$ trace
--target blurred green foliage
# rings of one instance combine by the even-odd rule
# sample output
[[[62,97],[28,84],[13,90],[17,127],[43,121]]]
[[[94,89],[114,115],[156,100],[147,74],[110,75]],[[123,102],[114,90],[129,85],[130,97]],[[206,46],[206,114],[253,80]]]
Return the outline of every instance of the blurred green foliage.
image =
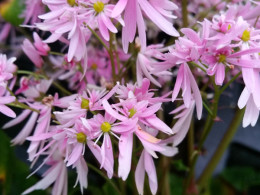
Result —
[[[2,131],[4,130],[0,130],[0,194],[3,195],[16,195],[20,194],[28,188],[36,183],[39,180],[34,176],[33,176],[27,179],[26,178],[30,173],[28,165],[18,159],[15,156],[13,148],[10,147],[10,140],[8,136]],[[47,193],[43,191],[36,191],[30,194],[31,195],[46,195]]]

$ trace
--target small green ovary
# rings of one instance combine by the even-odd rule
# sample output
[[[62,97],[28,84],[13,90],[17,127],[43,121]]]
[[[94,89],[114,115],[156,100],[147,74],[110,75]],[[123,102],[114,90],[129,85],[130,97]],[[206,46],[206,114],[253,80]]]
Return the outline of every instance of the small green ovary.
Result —
[[[100,1],[96,1],[98,2],[94,3],[93,7],[96,12],[99,13],[103,11],[104,9],[104,3]]]
[[[84,98],[82,98],[81,107],[83,109],[89,109],[89,100]]]
[[[219,63],[222,63],[226,61],[226,56],[222,54],[220,54],[218,60]]]
[[[137,112],[136,109],[132,108],[129,110],[129,118],[132,118],[136,113]]]
[[[81,143],[86,143],[86,138],[87,136],[82,132],[78,133],[77,132],[76,137],[78,142]]]
[[[244,40],[242,41],[246,42],[250,40],[250,31],[246,30],[245,30],[242,35],[241,40]]]
[[[101,125],[101,129],[103,133],[109,132],[111,129],[111,125],[107,122],[103,122]]]

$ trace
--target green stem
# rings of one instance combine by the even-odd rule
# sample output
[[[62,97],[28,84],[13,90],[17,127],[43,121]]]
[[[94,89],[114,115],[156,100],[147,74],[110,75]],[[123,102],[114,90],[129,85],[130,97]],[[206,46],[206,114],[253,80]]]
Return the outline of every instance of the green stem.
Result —
[[[118,55],[118,51],[117,44],[116,34],[112,33],[111,34],[110,38],[111,36],[111,42],[110,46],[112,46],[112,48],[114,51],[116,59],[117,64],[118,74],[119,76],[120,64],[120,60]],[[111,50],[111,47],[110,48]]]
[[[59,52],[51,51],[48,52],[48,53],[53,55],[64,56],[64,54]]]
[[[217,115],[218,105],[219,99],[221,94],[220,93],[219,87],[215,85],[214,80],[215,79],[211,79],[212,82],[214,86],[215,92],[212,108],[212,114],[209,114],[207,117],[205,125],[203,131],[202,136],[199,143],[198,148],[196,151],[194,151],[191,157],[190,164],[190,169],[187,177],[185,189],[189,186],[192,180],[195,168],[196,163],[199,156],[199,154],[202,149],[204,143],[214,123],[214,120]]]
[[[20,70],[19,70],[15,73],[20,74],[25,74],[30,75],[36,78],[42,78],[48,80],[49,78],[47,76],[40,74],[35,73],[30,71]],[[60,90],[62,92],[67,95],[71,95],[72,93],[70,92],[58,83],[59,82],[54,81],[52,82],[54,86]]]
[[[207,165],[207,167],[206,167],[201,175],[198,180],[197,183],[200,187],[201,188],[203,188],[206,182],[212,174],[221,158],[224,153],[232,140],[232,139],[241,123],[244,113],[244,109],[241,109],[243,110],[238,109],[235,114],[225,134],[219,144],[209,163]]]
[[[108,53],[109,53],[111,64],[112,68],[112,72],[113,82],[115,85],[117,78],[115,77],[117,77],[115,69],[115,65],[114,52],[114,47],[115,47],[113,42],[113,38],[111,37],[113,37],[113,33],[110,32],[109,47]]]
[[[242,73],[241,71],[238,73],[231,79],[221,88],[220,93],[223,93],[228,86],[229,88],[229,85],[239,77]]]
[[[92,33],[99,41],[104,47],[109,53],[109,48],[107,46],[99,36],[91,27],[87,25],[87,27]]]
[[[54,86],[60,90],[62,92],[67,95],[71,95],[73,94],[58,83],[59,82],[54,81],[52,82]]]
[[[189,167],[192,167],[194,158],[193,159],[194,155],[194,120],[192,120],[191,123],[190,128],[188,132],[187,138],[188,138],[187,146],[188,150],[188,163]],[[190,169],[189,172],[187,179],[185,183],[185,188],[184,186],[183,194],[186,194],[189,187],[193,178],[194,178],[194,169]]]
[[[92,164],[88,163],[87,162],[88,167],[97,173],[105,179],[118,193],[119,194],[121,194],[120,190],[118,188],[113,181],[113,180],[108,178],[104,173],[94,166]]]
[[[188,4],[188,0],[183,0],[181,1],[182,3],[182,17],[183,27],[187,27],[189,25],[188,22],[188,12],[187,8]]]
[[[192,61],[187,63],[191,66],[192,65],[198,68],[204,72],[207,73],[207,72],[203,67]]]
[[[47,80],[48,78],[46,76],[39,74],[38,74],[34,72],[23,70],[18,70],[17,69],[16,74],[21,74],[30,75],[36,78],[42,78]]]
[[[30,107],[25,104],[22,103],[17,100],[16,101],[11,103],[7,104],[6,105],[14,107],[23,109],[27,109],[35,112],[40,113],[40,111]]]
[[[211,130],[214,123],[214,119],[217,117],[218,105],[221,93],[221,92],[218,86],[215,85],[214,81],[213,80],[215,95],[214,94],[213,104],[212,115],[208,115],[204,129],[202,133],[202,137],[201,138],[198,147],[198,149],[200,152],[206,139],[210,131]]]
[[[7,90],[10,94],[16,98],[14,102],[7,104],[6,105],[19,108],[24,109],[28,109],[35,112],[40,113],[40,111],[30,107],[25,104],[18,101],[15,95],[9,87],[6,87]]]
[[[213,113],[206,103],[203,101],[203,107],[207,110],[209,114],[213,116]]]

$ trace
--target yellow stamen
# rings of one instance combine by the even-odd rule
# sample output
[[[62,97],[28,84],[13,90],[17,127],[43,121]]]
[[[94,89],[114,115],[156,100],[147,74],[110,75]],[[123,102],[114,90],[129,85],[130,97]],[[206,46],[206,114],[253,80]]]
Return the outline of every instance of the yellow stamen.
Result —
[[[78,133],[77,132],[76,137],[78,142],[81,143],[85,143],[86,141],[86,135],[82,132]]]
[[[98,2],[94,3],[93,7],[96,12],[99,13],[103,11],[104,7],[104,3],[100,1],[96,1]]]
[[[250,39],[250,31],[246,30],[245,30],[242,35],[241,39],[245,42],[249,41]]]
[[[129,111],[129,118],[132,118],[137,111],[135,110],[137,109],[131,108]]]
[[[231,24],[228,25],[228,30],[232,29],[231,28]]]
[[[67,0],[67,2],[70,6],[74,7],[73,6],[77,5],[76,0]]]
[[[220,54],[218,60],[218,62],[222,63],[226,61],[226,56],[222,54]]]
[[[101,130],[105,133],[110,131],[111,129],[111,125],[107,122],[103,122],[101,126]]]
[[[96,63],[93,63],[91,67],[91,69],[96,70],[98,66]]]
[[[89,100],[84,98],[82,98],[81,107],[83,109],[89,109]]]

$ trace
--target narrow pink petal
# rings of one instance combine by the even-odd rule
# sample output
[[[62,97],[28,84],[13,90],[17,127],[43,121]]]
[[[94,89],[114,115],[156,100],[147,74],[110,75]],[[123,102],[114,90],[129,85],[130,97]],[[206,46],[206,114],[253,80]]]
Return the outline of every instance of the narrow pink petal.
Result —
[[[61,163],[59,163],[53,166],[48,170],[48,174],[45,175],[45,177],[33,186],[28,189],[22,193],[23,195],[28,194],[33,191],[36,190],[42,189],[43,190],[50,186],[59,176],[60,174],[61,168],[63,165],[62,161]]]
[[[69,166],[73,164],[79,159],[82,154],[83,147],[85,147],[84,144],[78,143],[74,146],[72,153],[71,151],[71,155],[69,157],[67,164],[67,166]]]
[[[124,17],[125,25],[122,30],[122,39],[123,49],[126,54],[128,50],[128,46],[129,42],[133,42],[135,36],[136,30],[137,17],[136,8],[137,4],[137,0],[128,0],[128,3],[126,7]]]
[[[47,39],[42,42],[47,43],[51,43],[56,41],[63,35],[61,34],[52,33]]]
[[[150,189],[153,195],[155,195],[157,191],[158,187],[157,176],[155,167],[152,157],[146,152],[144,152],[144,164],[146,172],[148,176]]]
[[[101,34],[106,41],[109,41],[109,32],[101,17],[99,15],[98,20],[99,30]]]
[[[255,84],[254,69],[250,68],[246,68],[242,67],[242,74],[244,82],[249,92],[253,92],[252,91],[254,88]]]
[[[143,195],[144,187],[145,174],[144,159],[144,151],[143,151],[139,159],[135,172],[135,181],[137,189],[139,194]]]
[[[224,82],[225,74],[225,66],[222,64],[218,64],[217,67],[218,65],[215,75],[215,81],[216,85],[222,86],[223,82]]]
[[[16,98],[13,96],[3,96],[5,97],[0,97],[0,100],[1,104],[7,104],[15,101]]]
[[[186,35],[188,39],[195,43],[200,44],[201,44],[201,41],[197,33],[191,29],[189,28],[182,28],[181,31],[184,35]]]
[[[22,144],[31,133],[33,128],[35,125],[38,115],[38,113],[34,112],[33,112],[26,124],[16,137],[12,140],[12,143],[16,145],[17,144]]]
[[[128,0],[119,0],[115,6],[112,12],[111,17],[115,18],[117,17],[122,13],[125,8],[127,4]]]
[[[58,9],[54,11],[49,12],[45,14],[38,16],[40,19],[45,19],[43,20],[50,19],[55,19],[59,17],[65,10],[64,9],[66,8],[60,8],[62,9]]]
[[[104,23],[109,30],[114,33],[117,33],[118,31],[114,25],[111,21],[104,13],[100,13],[100,15]]]
[[[172,135],[172,132],[171,128],[166,125],[166,124],[154,115],[154,116],[149,117],[145,119],[150,125],[156,129],[161,131],[165,133],[170,135],[171,133]]]
[[[15,112],[8,107],[4,105],[0,105],[0,112],[9,117],[13,118],[17,117],[16,116]]]
[[[177,37],[180,36],[178,32],[173,26],[173,24],[166,19],[156,10],[155,10],[147,0],[139,0],[139,3],[142,9],[150,19],[151,20],[162,30],[166,33],[173,36]]]
[[[121,121],[127,120],[127,118],[123,116],[118,113],[113,109],[112,108],[106,99],[105,98],[102,102],[103,106],[106,111],[107,112],[112,116],[117,119]]]
[[[189,68],[188,67],[188,71],[190,76],[191,85],[194,96],[196,106],[197,114],[197,118],[200,120],[201,119],[203,106],[202,99],[199,88],[198,87],[197,83],[191,72]]]
[[[182,141],[185,137],[189,129],[191,120],[192,118],[194,108],[195,104],[195,102],[193,101],[190,108],[189,109],[185,116],[184,116],[177,121],[173,127],[172,131],[176,134],[173,137],[173,142],[174,146],[176,146],[180,143],[182,142]]]
[[[91,151],[95,157],[99,162],[101,165],[102,160],[101,151],[100,147],[93,142],[89,140],[88,139],[87,144],[88,146]],[[112,178],[113,174],[113,165],[112,167],[111,162],[106,159],[105,163],[104,164],[104,168],[107,172],[108,177],[111,178]]]
[[[132,151],[133,143],[133,135],[132,133],[128,133],[130,134],[122,135],[120,136],[119,147],[119,151],[118,164],[119,162],[118,169],[118,176],[122,178],[125,181],[127,178],[131,168]]]
[[[29,110],[24,110],[21,114],[14,119],[6,123],[6,124],[1,128],[6,129],[13,126],[18,124],[24,120],[25,120],[25,118],[33,111]]]
[[[141,10],[139,6],[137,6],[136,9],[137,15],[137,19],[138,33],[141,45],[141,51],[145,51],[146,47],[147,43],[146,45],[146,25],[144,21],[144,18],[143,18]]]
[[[146,65],[148,64],[146,63],[150,63],[149,61],[143,54],[139,53],[138,56],[137,62],[143,72],[144,75],[153,83],[159,87],[161,87],[161,85],[151,74],[147,69]]]
[[[75,55],[75,51],[76,52],[80,39],[79,41],[79,33],[77,29],[71,38],[70,45],[69,43],[68,58],[69,63]]]
[[[240,57],[240,56],[249,54],[258,53],[260,52],[260,48],[253,48],[249,49],[237,52],[228,56],[228,58],[233,58]]]
[[[143,117],[148,117],[156,113],[161,107],[161,103],[156,103],[158,104],[155,104],[146,109],[144,112],[142,112],[140,116]]]
[[[245,87],[240,96],[238,102],[238,107],[241,109],[245,107],[249,99],[250,95],[250,94],[247,88]]]
[[[183,81],[184,73],[184,65],[181,65],[179,69],[178,74],[176,80],[176,84],[175,82],[174,88],[172,94],[172,101],[173,103],[176,99],[178,95]]]
[[[60,173],[59,171],[59,176],[55,182],[52,190],[52,194],[54,194],[61,195],[62,193],[62,191],[66,191],[68,189],[64,189],[64,186],[68,178],[67,177],[67,169],[65,165],[64,164],[61,168]]]

